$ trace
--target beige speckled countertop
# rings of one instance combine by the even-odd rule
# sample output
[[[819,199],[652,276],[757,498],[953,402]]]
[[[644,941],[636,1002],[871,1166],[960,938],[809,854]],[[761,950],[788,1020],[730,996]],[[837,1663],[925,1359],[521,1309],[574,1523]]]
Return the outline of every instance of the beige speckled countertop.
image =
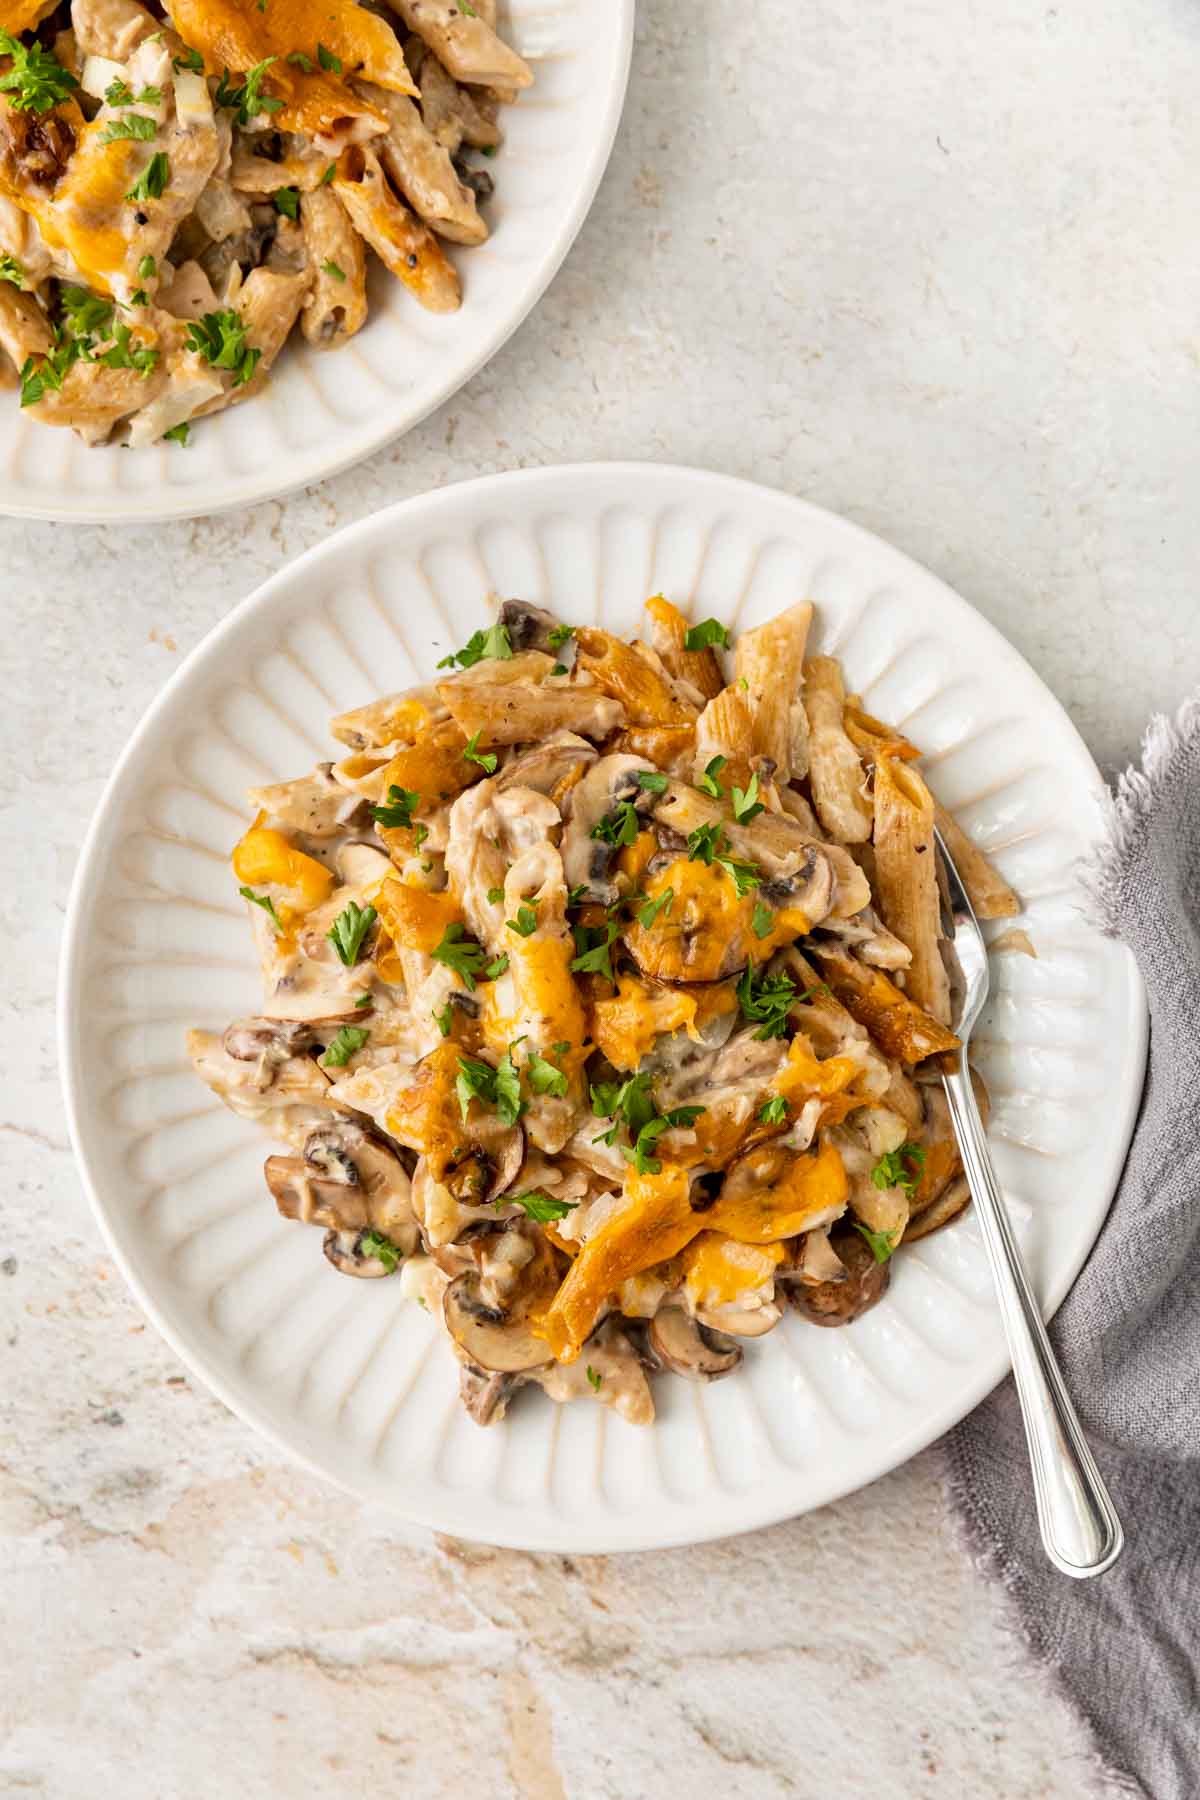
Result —
[[[1192,171],[1200,164],[1200,13],[1182,0],[1100,0],[1086,9],[1024,1],[967,11],[947,0],[834,0],[825,8],[643,0],[630,98],[612,167],[580,240],[542,306],[486,371],[406,441],[332,483],[248,513],[139,531],[0,523],[5,763],[0,1228],[0,1793],[63,1800],[265,1800],[487,1793],[494,1800],[653,1800],[701,1790],[735,1799],[1082,1800],[1092,1793],[1080,1730],[1006,1635],[1001,1603],[954,1546],[929,1455],[830,1510],[703,1550],[578,1561],[464,1547],[401,1529],[283,1464],[187,1376],[141,1317],[100,1248],[64,1138],[52,1048],[56,945],[77,844],[118,748],[177,661],[243,593],[328,532],[394,498],[501,466],[625,455],[703,463],[792,489],[876,529],[944,575],[1012,638],[1062,698],[1104,765],[1127,758],[1150,708],[1175,704],[1200,667],[1198,460],[1200,246]]]

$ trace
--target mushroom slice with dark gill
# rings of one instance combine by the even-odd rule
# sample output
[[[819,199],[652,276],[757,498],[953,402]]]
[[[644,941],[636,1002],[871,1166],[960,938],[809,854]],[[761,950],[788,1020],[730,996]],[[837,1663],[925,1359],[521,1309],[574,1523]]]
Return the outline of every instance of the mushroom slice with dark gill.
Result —
[[[448,1331],[468,1365],[494,1373],[514,1374],[540,1367],[553,1360],[548,1345],[534,1336],[527,1322],[514,1314],[486,1304],[481,1297],[479,1275],[468,1270],[448,1284],[443,1297],[443,1317]]]
[[[690,1379],[708,1381],[719,1379],[738,1367],[743,1357],[742,1347],[722,1333],[700,1323],[678,1308],[664,1308],[648,1323],[648,1341],[658,1361],[672,1371]]]
[[[539,650],[551,655],[567,670],[574,664],[575,642],[573,634],[549,611],[518,599],[509,599],[502,602],[499,611],[499,623],[506,629],[513,652]]]
[[[311,1047],[315,1041],[315,1022],[263,1017],[250,1017],[232,1022],[226,1029],[222,1042],[226,1055],[240,1061],[258,1061],[261,1057],[267,1065],[279,1065],[291,1056]]]
[[[460,1398],[469,1417],[476,1423],[484,1427],[500,1421],[505,1416],[508,1400],[525,1379],[523,1375],[488,1371],[467,1362],[460,1367]]]
[[[826,1327],[848,1324],[861,1316],[881,1299],[890,1282],[890,1263],[877,1263],[872,1251],[860,1235],[852,1232],[831,1239],[830,1246],[845,1271],[841,1278],[809,1284],[802,1282],[788,1286],[788,1296],[794,1308],[812,1323]]]
[[[611,905],[618,892],[608,873],[616,853],[616,845],[592,835],[601,822],[623,802],[631,802],[642,817],[648,817],[655,795],[642,787],[637,778],[639,772],[654,773],[653,765],[644,759],[619,753],[601,757],[569,793],[569,809],[561,845],[565,878],[569,888],[585,888],[588,899]]]
[[[339,1231],[331,1229],[326,1234],[323,1244],[323,1254],[338,1272],[358,1279],[379,1279],[396,1272],[396,1261],[383,1261],[363,1246],[370,1243],[372,1234],[367,1232]]]
[[[344,1233],[373,1229],[393,1242],[404,1254],[414,1249],[417,1239],[417,1224],[412,1210],[410,1179],[398,1154],[377,1135],[353,1118],[335,1117],[308,1134],[302,1157],[271,1156],[263,1166],[267,1184],[282,1216]]]

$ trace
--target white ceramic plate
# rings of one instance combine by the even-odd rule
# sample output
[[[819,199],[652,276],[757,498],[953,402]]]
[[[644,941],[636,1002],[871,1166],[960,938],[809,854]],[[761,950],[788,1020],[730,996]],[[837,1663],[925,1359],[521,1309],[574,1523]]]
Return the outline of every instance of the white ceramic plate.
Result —
[[[267,1140],[219,1106],[189,1071],[182,1048],[186,1026],[220,1027],[258,1005],[257,969],[227,856],[245,821],[244,787],[301,771],[330,752],[329,715],[422,679],[481,622],[489,589],[553,604],[565,619],[632,631],[644,597],[659,589],[693,612],[750,627],[804,595],[819,602],[819,643],[839,655],[871,710],[903,726],[927,751],[930,780],[1022,894],[1039,957],[996,956],[995,993],[976,1040],[994,1104],[993,1145],[1040,1294],[1056,1307],[1095,1239],[1122,1164],[1140,1091],[1145,1051],[1145,1004],[1131,957],[1082,922],[1074,870],[1094,831],[1099,776],[1067,716],[1015,651],[936,578],[858,528],[799,501],[724,477],[670,467],[599,465],[498,475],[414,499],[339,534],[276,577],[229,616],[185,662],[139,727],[106,791],[83,853],[70,912],[62,972],[61,1053],[73,1138],[104,1233],[143,1306],[178,1351],[233,1409],[327,1477],[430,1527],[498,1543],[581,1552],[701,1541],[796,1514],[880,1476],[960,1419],[1007,1367],[978,1229],[971,1216],[898,1255],[886,1300],[849,1329],[818,1330],[793,1315],[748,1349],[741,1372],[708,1388],[662,1378],[656,1426],[637,1430],[591,1402],[559,1409],[537,1392],[522,1394],[505,1424],[482,1431],[459,1408],[456,1365],[428,1318],[391,1283],[347,1283],[322,1260],[318,1235],[279,1220],[261,1181]]]
[[[501,110],[505,142],[493,165],[497,191],[486,209],[492,235],[482,247],[445,246],[463,274],[463,307],[449,316],[427,313],[380,266],[372,269],[370,320],[364,330],[337,352],[313,352],[295,337],[282,354],[264,392],[245,405],[200,423],[186,448],[162,443],[142,450],[86,448],[70,431],[41,425],[19,410],[14,392],[0,392],[0,513],[68,521],[128,521],[200,515],[261,500],[331,476],[411,428],[462,386],[505,342],[540,298],[566,255],[589,209],[612,148],[628,77],[634,22],[633,0],[501,0],[501,31],[534,68],[535,84],[516,104]]]

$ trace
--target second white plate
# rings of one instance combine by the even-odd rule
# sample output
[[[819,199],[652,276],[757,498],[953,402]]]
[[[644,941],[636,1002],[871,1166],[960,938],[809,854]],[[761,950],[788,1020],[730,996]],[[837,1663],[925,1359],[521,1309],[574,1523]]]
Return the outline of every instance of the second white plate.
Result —
[[[371,270],[371,316],[363,331],[338,351],[315,352],[295,336],[281,355],[265,390],[249,403],[199,423],[187,448],[164,442],[139,451],[111,447],[90,450],[68,430],[40,425],[19,409],[16,392],[0,391],[0,514],[79,522],[131,521],[202,515],[274,496],[333,475],[411,428],[473,376],[519,326],[550,283],[583,223],[609,158],[628,81],[635,0],[510,0],[501,6],[501,30],[534,70],[535,85],[500,117],[506,140],[493,165],[497,193],[486,209],[492,235],[484,245],[464,251],[448,247],[463,276],[463,305],[452,315],[428,314],[378,265]]]
[[[241,605],[184,664],[138,729],[101,803],[80,863],[62,964],[61,1053],[72,1133],[101,1226],[143,1306],[184,1358],[237,1412],[332,1480],[430,1527],[498,1543],[577,1552],[687,1543],[770,1522],[828,1501],[892,1468],[964,1416],[1007,1366],[978,1228],[971,1215],[897,1256],[886,1300],[849,1329],[817,1330],[793,1315],[748,1349],[742,1370],[712,1387],[658,1381],[659,1422],[640,1431],[588,1402],[560,1410],[539,1394],[521,1395],[504,1424],[482,1432],[459,1408],[456,1364],[426,1316],[390,1282],[346,1283],[323,1260],[318,1236],[278,1219],[261,1178],[267,1140],[219,1106],[186,1066],[182,1039],[189,1024],[217,1028],[258,1005],[257,969],[227,856],[246,819],[244,788],[299,772],[329,753],[328,716],[422,679],[481,622],[489,589],[553,605],[565,619],[634,631],[644,597],[660,589],[692,612],[748,628],[805,595],[819,603],[819,645],[839,655],[870,710],[902,726],[925,750],[930,782],[1022,894],[1038,958],[995,957],[995,994],[975,1041],[993,1100],[992,1144],[1040,1295],[1057,1306],[1096,1237],[1124,1159],[1145,1065],[1145,1005],[1131,957],[1083,921],[1075,871],[1095,831],[1099,775],[1062,709],[1010,645],[933,576],[855,526],[781,494],[694,470],[602,464],[494,476],[409,501],[328,540]]]

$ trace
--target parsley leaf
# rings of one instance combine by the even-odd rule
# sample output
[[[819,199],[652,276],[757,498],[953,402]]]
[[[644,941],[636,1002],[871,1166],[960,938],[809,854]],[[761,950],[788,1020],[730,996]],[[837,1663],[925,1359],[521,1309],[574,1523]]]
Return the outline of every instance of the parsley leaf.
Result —
[[[605,976],[610,981],[614,980],[611,962],[610,948],[618,933],[618,927],[609,921],[605,926],[594,928],[583,926],[572,927],[577,954],[568,966],[572,972],[595,973]]]
[[[505,895],[505,890],[501,885],[487,890],[487,899],[490,904],[499,904],[503,902]]]
[[[767,1123],[781,1123],[786,1122],[789,1112],[787,1101],[783,1095],[775,1095],[760,1108],[758,1116],[761,1121]]]
[[[359,1010],[365,1009],[373,1004],[373,996],[368,992],[364,992],[355,1002],[355,1007]]]
[[[895,1249],[899,1233],[874,1232],[856,1221],[854,1227],[863,1237],[868,1244],[876,1263],[881,1265],[887,1262]]]
[[[133,100],[133,92],[126,82],[120,79],[114,79],[105,90],[104,99],[106,103],[115,107],[130,104]]]
[[[668,784],[668,777],[663,773],[640,770],[635,773],[639,786],[648,791],[656,793],[662,793],[666,791]]]
[[[589,889],[587,884],[578,884],[568,889],[567,902],[568,908],[575,907],[584,904],[587,900]]]
[[[80,85],[75,77],[36,40],[27,47],[9,32],[0,30],[0,53],[12,57],[11,67],[0,79],[0,91],[10,94],[9,104],[16,111],[46,113],[67,98]]]
[[[487,965],[483,971],[485,978],[493,980],[500,978],[507,970],[509,966],[509,958],[507,953],[503,953]]]
[[[700,651],[711,647],[728,648],[731,640],[728,629],[715,619],[709,618],[686,630],[683,642],[685,651]]]
[[[312,59],[302,52],[294,51],[287,56],[286,60],[289,64],[299,67],[304,73],[312,73],[314,66]]]
[[[475,990],[475,977],[480,971],[485,959],[485,952],[475,940],[464,940],[464,927],[458,921],[446,925],[441,941],[432,952],[433,958],[451,968],[465,984],[469,992]]]
[[[786,973],[771,974],[764,970],[757,974],[749,965],[737,985],[736,992],[739,1005],[744,1017],[759,1024],[753,1038],[762,1041],[786,1035],[789,1011],[796,998],[795,984]]]
[[[167,155],[161,151],[155,153],[144,171],[132,188],[123,196],[126,200],[134,202],[160,198],[165,190],[170,176],[170,164]]]
[[[278,934],[282,934],[284,930],[283,924],[279,917],[273,902],[269,897],[256,894],[249,886],[241,886],[238,891],[241,897],[261,908],[268,914]]]
[[[718,755],[711,759],[696,785],[702,791],[714,798],[724,798],[724,791],[716,778],[726,765],[728,758]]]
[[[436,1023],[443,1038],[449,1037],[452,1020],[452,1007],[448,1000],[441,1012],[433,1011],[431,1015]]]
[[[204,66],[203,59],[199,51],[191,48],[185,47],[182,55],[173,58],[173,68],[178,72],[185,70],[199,74],[204,73]]]
[[[579,1204],[556,1199],[538,1190],[533,1190],[521,1195],[501,1195],[498,1201],[503,1204],[515,1204],[521,1206],[529,1217],[539,1223],[549,1223],[565,1217]]]
[[[715,823],[698,827],[688,835],[687,842],[689,859],[711,866],[723,840],[721,827]]]
[[[180,423],[163,433],[164,441],[174,441],[179,443],[181,447],[186,447],[190,433],[190,425],[185,421]]]
[[[458,10],[463,14],[470,17],[478,17],[476,10],[470,3],[470,0],[457,0]]]
[[[148,141],[155,137],[158,129],[157,121],[152,116],[135,113],[126,113],[122,117],[108,121],[99,139],[101,144],[119,141]]]
[[[151,255],[146,255],[140,260],[137,273],[140,280],[147,281],[156,277],[157,273],[157,266],[156,259]]]
[[[392,785],[388,789],[385,804],[371,806],[372,817],[379,824],[387,828],[406,829],[413,826],[413,814],[420,801],[419,792]]]
[[[340,75],[343,71],[343,64],[341,59],[318,41],[317,50],[318,60],[322,69]]]
[[[753,773],[745,792],[735,785],[730,789],[735,822],[746,824],[765,810],[764,805],[758,800],[759,788],[757,773]]]
[[[111,329],[114,312],[112,303],[92,294],[86,289],[76,286],[67,286],[60,290],[61,305],[72,332],[76,338],[106,337]]]
[[[440,660],[436,666],[440,668],[460,667],[468,668],[485,659],[508,660],[512,658],[513,652],[507,628],[500,623],[489,628],[477,630],[461,649]]]
[[[726,854],[718,854],[716,859],[718,864],[727,872],[733,881],[737,897],[741,899],[761,883],[761,872],[757,865],[736,859]]]
[[[755,906],[752,919],[752,928],[756,937],[761,940],[766,938],[770,935],[774,925],[774,916],[772,910],[762,902],[758,902]]]
[[[466,1057],[459,1057],[456,1090],[463,1121],[467,1121],[471,1099],[477,1099],[482,1103],[494,1105],[499,1116],[506,1125],[513,1125],[524,1109],[519,1092],[519,1076],[508,1050],[495,1068],[483,1060]]]
[[[494,773],[497,767],[498,758],[495,753],[479,752],[478,745],[481,732],[477,730],[469,740],[462,754],[465,759],[478,765],[489,775]]]
[[[631,1137],[636,1138],[643,1127],[655,1117],[655,1107],[651,1092],[651,1076],[637,1073],[620,1083],[601,1082],[590,1087],[591,1108],[594,1116],[613,1118],[613,1125],[593,1141],[612,1144],[622,1121],[628,1126]]]
[[[328,185],[333,180],[336,173],[336,162],[329,164],[320,180],[318,186]]]
[[[878,1189],[883,1190],[898,1187],[911,1197],[919,1184],[926,1157],[925,1149],[914,1143],[906,1142],[897,1149],[883,1154],[870,1171],[872,1183]]]
[[[338,264],[332,259],[325,259],[321,265],[322,271],[332,278],[344,283],[347,279],[346,274]]]
[[[707,1110],[702,1106],[683,1106],[654,1117],[641,1126],[631,1147],[620,1145],[621,1153],[635,1168],[639,1174],[655,1174],[661,1171],[661,1160],[651,1154],[654,1145],[662,1134],[673,1127],[689,1127]]]
[[[650,930],[660,913],[665,911],[665,916],[669,918],[674,899],[673,887],[668,887],[656,900],[648,901],[636,914],[638,923],[643,930]]]
[[[10,254],[4,252],[0,257],[0,281],[8,282],[20,289],[24,286],[25,278],[25,272],[22,264]]]
[[[386,1237],[374,1230],[368,1230],[359,1237],[356,1247],[357,1254],[380,1261],[389,1275],[394,1272],[403,1256],[403,1252]]]
[[[272,197],[274,206],[277,212],[293,221],[298,221],[299,211],[299,191],[293,187],[284,187],[275,191]]]
[[[586,1377],[590,1385],[594,1391],[598,1392],[603,1382],[603,1374],[599,1373],[589,1364],[586,1368]]]
[[[147,378],[160,358],[159,349],[132,341],[131,328],[123,323],[116,326],[113,345],[99,354],[95,360],[111,368],[131,368],[140,373],[143,379]]]
[[[537,915],[535,906],[523,902],[518,908],[516,920],[506,920],[506,927],[522,937],[530,937],[537,927]]]
[[[186,347],[200,355],[211,367],[233,371],[234,386],[241,386],[250,381],[262,351],[246,344],[246,327],[240,315],[232,308],[210,313],[187,325]]]
[[[328,1046],[324,1054],[320,1059],[321,1067],[344,1067],[354,1053],[363,1048],[370,1035],[370,1029],[342,1025]]]
[[[350,901],[345,909],[338,915],[326,936],[333,944],[340,961],[346,966],[354,966],[358,960],[364,939],[377,919],[376,909],[371,905],[361,909],[356,902]]]
[[[565,1097],[568,1089],[568,1080],[566,1074],[552,1063],[535,1052],[530,1052],[525,1065],[531,1087],[536,1094],[550,1094],[556,1097]]]
[[[244,83],[240,88],[230,84],[228,67],[224,70],[214,95],[215,103],[219,106],[236,110],[238,125],[246,126],[252,118],[263,112],[274,113],[280,111],[284,104],[282,100],[262,93],[262,84],[266,71],[278,58],[272,55],[252,67],[245,75]]]
[[[548,635],[548,641],[551,649],[557,650],[570,639],[574,632],[575,627],[564,624],[558,624],[552,628]]]
[[[640,820],[632,802],[623,800],[613,810],[598,821],[589,834],[591,838],[606,842],[615,847],[632,845],[636,840],[640,827]]]

